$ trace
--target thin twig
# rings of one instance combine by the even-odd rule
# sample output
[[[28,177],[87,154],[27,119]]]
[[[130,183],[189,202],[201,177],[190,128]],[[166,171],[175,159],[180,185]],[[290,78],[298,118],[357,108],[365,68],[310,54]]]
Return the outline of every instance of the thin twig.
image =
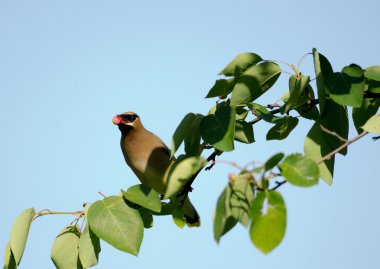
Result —
[[[274,182],[276,183],[276,186],[275,186],[270,189],[269,190],[269,191],[273,191],[277,189],[288,181],[285,180],[280,182],[278,181]]]
[[[84,215],[84,211],[66,212],[68,211],[52,211],[45,209],[42,211],[37,212],[34,218],[32,219],[34,220],[39,217],[47,215],[73,215],[79,217],[85,216]]]
[[[356,141],[365,136],[365,135],[369,133],[367,131],[363,131],[362,133],[350,140],[349,140],[333,151],[324,156],[321,160],[316,163],[319,164],[320,164],[326,160],[328,160],[333,156],[348,146],[352,143]]]
[[[328,129],[321,124],[320,123],[320,127],[322,131],[331,135],[337,138],[343,142],[346,143],[347,141],[348,140],[342,137],[338,134],[335,132]]]

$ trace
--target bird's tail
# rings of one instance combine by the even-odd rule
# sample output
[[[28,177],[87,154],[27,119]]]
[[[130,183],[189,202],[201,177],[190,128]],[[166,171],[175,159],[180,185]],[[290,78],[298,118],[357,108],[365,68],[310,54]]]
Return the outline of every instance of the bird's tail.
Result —
[[[188,227],[199,227],[201,223],[199,214],[198,213],[194,206],[192,204],[189,198],[190,197],[187,197],[183,205],[183,208],[185,220]]]

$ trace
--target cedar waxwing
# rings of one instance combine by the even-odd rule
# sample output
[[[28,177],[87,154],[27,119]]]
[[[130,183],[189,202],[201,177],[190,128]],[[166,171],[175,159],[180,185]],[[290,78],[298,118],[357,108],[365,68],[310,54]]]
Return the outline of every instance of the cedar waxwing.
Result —
[[[166,188],[166,180],[165,175],[166,171],[174,159],[170,159],[170,151],[167,146],[163,143],[161,139],[154,134],[144,128],[138,115],[133,112],[125,112],[125,113],[115,116],[112,120],[114,124],[118,126],[121,133],[121,140],[120,142],[125,161],[139,179],[144,185],[148,186],[161,194],[165,194]],[[200,226],[200,218],[196,210],[187,197],[183,205],[183,209],[186,222],[189,227]]]

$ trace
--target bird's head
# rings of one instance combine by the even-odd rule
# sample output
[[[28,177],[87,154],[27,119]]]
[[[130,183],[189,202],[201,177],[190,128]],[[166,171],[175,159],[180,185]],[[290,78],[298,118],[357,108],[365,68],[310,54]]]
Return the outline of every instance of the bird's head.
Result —
[[[119,127],[119,128],[122,133],[127,132],[138,129],[142,127],[142,124],[139,117],[136,113],[132,112],[127,112],[120,114],[113,117],[112,122]]]

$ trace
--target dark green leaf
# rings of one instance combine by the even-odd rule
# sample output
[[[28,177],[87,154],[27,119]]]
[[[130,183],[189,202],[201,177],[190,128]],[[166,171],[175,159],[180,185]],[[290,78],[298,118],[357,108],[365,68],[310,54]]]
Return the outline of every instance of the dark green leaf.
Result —
[[[16,269],[17,267],[17,265],[13,254],[10,247],[10,243],[9,241],[5,249],[4,258],[4,264],[3,269]]]
[[[331,75],[333,74],[333,70],[331,65],[325,56],[317,52],[317,51],[314,47],[313,52],[314,66],[316,77],[316,81],[318,93],[318,98],[320,109],[320,114],[324,113],[326,94],[327,90],[325,84],[326,79]]]
[[[188,130],[196,116],[195,115],[194,113],[188,113],[183,119],[175,131],[172,138],[171,149],[171,153],[170,157],[173,157],[176,151],[177,151],[181,144],[184,140],[189,134]]]
[[[79,242],[80,232],[77,226],[67,226],[62,230],[56,238],[53,244],[51,251],[51,258],[53,262],[57,269],[73,269],[77,268],[78,269],[83,268],[79,258]]]
[[[247,116],[249,112],[248,110],[243,107],[240,106],[235,108],[236,114],[236,121],[241,120],[245,120],[245,119]]]
[[[192,123],[187,130],[188,134],[185,138],[185,152],[187,157],[195,156],[199,156],[202,152],[203,148],[200,144],[201,139],[200,128],[200,124],[204,116],[200,114],[196,114],[194,119]]]
[[[229,207],[231,190],[230,185],[228,185],[224,190],[218,199],[216,210],[214,216],[214,238],[218,244],[221,238],[221,237],[229,231],[237,224],[237,220],[233,217],[232,218],[231,212]]]
[[[182,190],[186,183],[190,180],[192,176],[196,173],[203,167],[205,163],[205,159],[198,156],[194,156],[181,160],[176,164],[174,168],[170,173],[168,179],[168,184],[165,196],[166,199],[175,196],[178,192],[182,191]]]
[[[14,258],[17,265],[19,265],[24,252],[29,232],[32,221],[35,215],[35,211],[34,208],[28,208],[21,213],[16,219],[12,227],[10,239],[10,247]]]
[[[153,216],[151,211],[147,210],[147,209],[142,207],[138,209],[142,220],[143,222],[144,228],[148,229],[149,228],[153,227]]]
[[[285,121],[278,123],[269,130],[266,136],[267,141],[268,140],[282,140],[286,138],[290,133],[297,125],[299,120],[295,117],[287,116]]]
[[[306,103],[308,99],[307,88],[309,84],[310,80],[311,79],[307,76],[300,75],[299,79],[296,75],[292,75],[289,79],[289,90],[290,94],[285,106],[285,111],[287,112],[293,108],[299,107],[300,106]]]
[[[263,62],[263,63],[256,65],[249,69],[241,75],[241,77],[236,80],[236,83],[232,93],[231,100],[231,105],[233,107],[248,103],[255,100],[272,87],[277,80],[281,73],[281,69],[276,63],[270,62]]]
[[[304,148],[305,156],[308,157],[314,161],[319,162],[322,158],[333,150],[327,141],[321,130],[319,122],[316,122],[310,130],[305,139]],[[324,181],[330,185],[332,184],[333,173],[334,167],[334,162],[335,156],[333,156],[328,160],[326,160],[319,165],[319,175]]]
[[[362,128],[361,128],[368,120],[371,117],[377,112],[380,106],[380,99],[376,98],[365,98],[360,108],[353,108],[352,116],[355,127],[358,133],[364,132]]]
[[[264,166],[264,170],[267,171],[271,170],[274,167],[281,161],[284,156],[284,153],[278,153],[272,156],[265,162]]]
[[[222,79],[216,80],[215,84],[214,85],[210,90],[206,97],[206,98],[219,97],[224,97],[231,93],[235,84],[235,82],[234,78],[229,78],[231,79]]]
[[[126,191],[122,191],[124,198],[131,202],[139,205],[145,208],[155,212],[159,212],[161,211],[161,207],[160,194],[158,193],[154,190],[147,186],[142,184],[138,184],[131,187]]]
[[[318,120],[319,116],[319,112],[317,106],[316,108],[316,104],[312,102],[315,98],[315,97],[313,89],[309,83],[306,89],[307,94],[309,103],[304,104],[296,109],[297,112],[303,117],[307,119],[314,120],[314,121]]]
[[[325,112],[321,115],[320,124],[329,131],[337,133],[340,137],[347,140],[348,138],[348,129],[349,127],[347,111],[346,107],[340,105],[328,99],[325,102]],[[344,142],[335,136],[326,132],[322,132],[326,140],[330,146],[332,150],[336,149],[344,143]],[[345,155],[347,154],[347,148],[345,148],[338,153]]]
[[[202,137],[204,141],[212,145],[217,149],[223,151],[230,151],[234,149],[234,145],[233,140],[234,140],[235,122],[235,110],[228,106],[224,106],[217,108],[215,114],[211,114],[205,117],[202,121],[200,125],[200,132]]]
[[[236,177],[230,182],[230,186],[231,192],[229,202],[230,211],[232,216],[233,217],[244,226],[248,227],[250,219],[250,209],[254,196],[253,190],[248,177],[247,178],[247,174],[243,174]]]
[[[373,67],[369,67],[364,70],[364,74],[367,79],[376,81],[380,82],[380,66],[371,66]]]
[[[98,260],[100,251],[101,251],[100,242],[99,238],[93,233],[87,224],[83,232],[80,237],[79,242],[79,256],[81,263],[84,268],[88,268],[98,264]]]
[[[243,121],[237,120],[235,126],[235,135],[234,139],[240,142],[248,144],[252,143],[255,141],[254,138],[253,128],[252,124],[249,123],[242,120]]]
[[[252,205],[252,221],[250,229],[250,237],[253,243],[258,249],[264,253],[268,253],[280,244],[285,234],[286,226],[286,207],[282,196],[277,191],[271,191],[269,192],[262,192],[257,195]],[[264,202],[268,203],[266,207],[264,207]]]
[[[379,134],[380,134],[380,114],[377,114],[373,116],[361,127],[366,131],[370,133]]]
[[[91,205],[88,211],[87,219],[91,229],[97,236],[118,249],[136,256],[138,253],[143,237],[143,224],[138,210],[131,208],[124,202],[123,197],[117,196],[110,196]]]
[[[239,76],[250,68],[254,66],[259,62],[263,60],[259,55],[252,53],[241,53],[232,60],[219,74],[219,75],[232,76],[238,77]]]
[[[329,89],[330,96],[337,104],[356,107],[360,107],[363,101],[364,85],[365,87],[364,76],[363,71],[360,66],[353,64],[349,66],[344,67],[341,73],[338,72],[333,74],[327,79],[326,84]]]
[[[297,153],[293,154],[287,156],[284,160],[279,166],[281,170],[281,175],[290,183],[298,186],[305,187],[314,185],[318,183],[319,175],[319,170],[318,166],[314,161],[309,158],[302,156],[302,154]]]

